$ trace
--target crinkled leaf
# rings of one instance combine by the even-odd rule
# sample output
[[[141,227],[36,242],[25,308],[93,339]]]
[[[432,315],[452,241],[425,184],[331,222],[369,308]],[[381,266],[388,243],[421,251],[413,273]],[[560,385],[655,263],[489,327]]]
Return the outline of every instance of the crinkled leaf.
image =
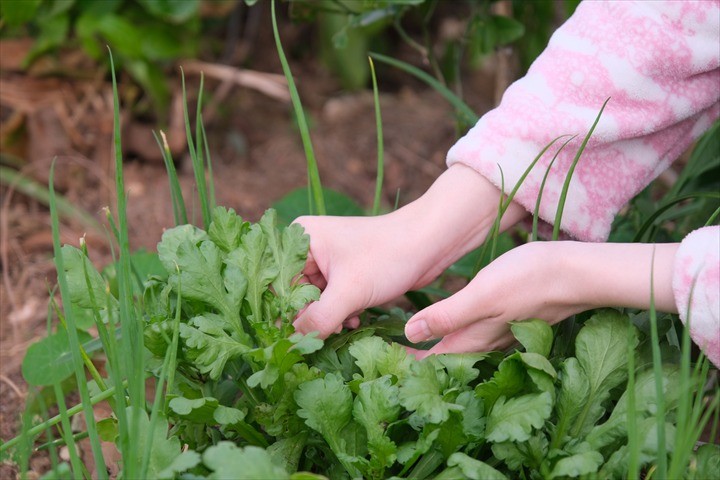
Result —
[[[511,323],[511,330],[516,339],[524,346],[526,352],[538,354],[544,357],[548,357],[552,348],[553,334],[551,327],[545,321],[538,319],[524,321]]]
[[[267,451],[271,456],[275,464],[284,466],[287,471],[294,472],[297,470],[301,455],[306,445],[308,436],[307,432],[302,432],[291,437],[279,439],[268,447]]]
[[[292,224],[280,232],[277,227],[277,213],[269,208],[258,223],[264,233],[278,269],[277,275],[272,282],[272,286],[280,301],[280,311],[284,319],[290,321],[296,312],[309,302],[319,298],[319,290],[311,284],[299,284],[295,278],[301,273],[306,261],[309,244],[309,236],[305,234],[301,224]]]
[[[301,384],[294,394],[295,401],[300,408],[297,413],[309,427],[321,433],[326,439],[338,439],[339,433],[351,419],[353,405],[351,392],[340,376],[331,373],[322,378],[317,379]]]
[[[529,439],[533,429],[540,428],[549,417],[552,410],[552,396],[547,392],[536,394],[529,394],[507,400],[504,396],[499,398],[488,415],[486,430],[487,441],[495,442],[514,441],[521,442]]]
[[[258,224],[252,226],[242,239],[240,247],[229,254],[226,262],[240,269],[248,280],[248,287],[245,297],[252,312],[250,318],[251,322],[263,322],[262,298],[271,281],[277,276],[279,270],[271,253],[267,248],[267,243],[265,235]],[[266,321],[274,321],[274,318],[267,318]]]
[[[209,374],[212,379],[219,378],[227,362],[242,355],[250,350],[249,341],[243,334],[233,333],[232,336],[226,332],[227,322],[218,315],[209,313],[202,316],[195,317],[186,324],[179,324],[180,335],[183,339],[186,347],[190,349],[196,366],[201,373]]]
[[[597,472],[599,467],[604,461],[603,455],[596,451],[590,451],[582,453],[576,454],[559,460],[553,468],[550,474],[550,478],[567,477],[575,478],[584,475]]]
[[[473,458],[461,452],[453,453],[448,459],[447,464],[450,468],[456,466],[460,468],[463,478],[473,480],[508,480],[504,474],[487,464],[479,460]]]
[[[440,423],[448,419],[449,411],[463,409],[459,405],[445,401],[443,394],[448,382],[447,374],[440,368],[433,357],[429,357],[411,365],[411,375],[403,379],[400,383],[400,402],[407,410],[415,412],[422,420],[432,423]]]
[[[160,480],[171,479],[175,479],[177,475],[195,467],[201,463],[201,455],[193,450],[189,450],[183,452],[174,459],[169,465],[159,472],[157,478]]]
[[[214,472],[206,478],[217,480],[231,479],[240,480],[272,479],[277,480],[289,479],[289,474],[282,468],[273,463],[271,455],[263,449],[255,446],[238,447],[233,442],[221,441],[217,445],[209,447],[203,454],[203,464]]]
[[[355,362],[362,372],[362,376],[365,381],[370,381],[379,377],[377,363],[379,359],[386,356],[388,348],[388,344],[381,338],[376,336],[371,336],[356,340],[348,347],[349,353],[355,358]]]
[[[207,232],[211,240],[219,247],[226,252],[231,252],[240,246],[241,242],[241,237],[249,230],[249,223],[244,221],[233,209],[228,209],[218,206],[213,210],[212,221]]]
[[[451,384],[459,387],[463,387],[479,376],[479,370],[473,366],[478,362],[487,358],[488,354],[484,353],[466,353],[462,354],[439,355],[438,360],[446,369],[449,375]]]
[[[303,355],[319,350],[323,345],[323,341],[316,337],[316,331],[309,335],[304,335],[297,333],[287,338],[280,339],[270,346],[263,349],[257,349],[251,352],[251,356],[260,363],[264,363],[264,368],[254,373],[247,381],[250,388],[259,385],[264,389],[266,389],[284,375],[295,364],[303,360]]]
[[[192,225],[182,225],[166,230],[163,234],[161,240],[157,246],[158,257],[168,273],[172,273],[176,272],[177,266],[177,252],[180,244],[186,241],[197,246],[200,242],[210,239],[206,232]]]
[[[384,376],[361,384],[354,402],[353,413],[355,420],[365,427],[369,439],[373,440],[385,435],[385,429],[388,424],[397,420],[400,412],[399,389],[396,385],[392,385],[390,376]]]

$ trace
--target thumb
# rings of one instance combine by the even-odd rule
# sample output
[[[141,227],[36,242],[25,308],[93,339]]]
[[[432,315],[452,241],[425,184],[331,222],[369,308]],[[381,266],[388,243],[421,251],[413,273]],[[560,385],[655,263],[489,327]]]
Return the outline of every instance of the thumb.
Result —
[[[468,286],[448,298],[438,302],[420,311],[409,320],[405,327],[405,334],[409,341],[416,343],[446,336],[487,316],[483,311],[484,304],[477,291],[473,292],[473,281]]]
[[[322,293],[319,300],[311,304],[303,311],[298,316],[293,324],[297,331],[306,334],[312,332],[319,332],[319,338],[325,338],[338,329],[346,319],[354,313],[347,294],[341,289],[329,285]]]

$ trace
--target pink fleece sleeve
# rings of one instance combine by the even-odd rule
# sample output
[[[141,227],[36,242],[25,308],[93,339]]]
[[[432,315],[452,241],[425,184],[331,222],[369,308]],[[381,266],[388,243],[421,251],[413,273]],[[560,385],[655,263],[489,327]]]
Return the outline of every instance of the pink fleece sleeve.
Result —
[[[566,134],[579,134],[556,159],[544,189],[539,214],[544,221],[553,222],[561,189],[569,167],[582,140],[606,99],[610,100],[572,178],[561,224],[562,230],[581,241],[603,241],[607,238],[614,215],[673,161],[720,115],[720,0],[640,1],[582,2],[572,17],[555,32],[547,48],[531,67],[526,76],[508,88],[499,107],[483,116],[471,130],[450,149],[446,162],[466,164],[500,187],[502,170],[506,191],[510,191],[537,154],[555,137]],[[540,184],[556,148],[551,148],[535,167],[514,198],[530,212],[534,210]]]
[[[691,233],[682,242],[676,254],[673,275],[673,287],[676,304],[682,321],[686,324],[690,320],[690,333],[692,340],[702,348],[707,356],[716,366],[720,367],[720,226],[702,228]]]

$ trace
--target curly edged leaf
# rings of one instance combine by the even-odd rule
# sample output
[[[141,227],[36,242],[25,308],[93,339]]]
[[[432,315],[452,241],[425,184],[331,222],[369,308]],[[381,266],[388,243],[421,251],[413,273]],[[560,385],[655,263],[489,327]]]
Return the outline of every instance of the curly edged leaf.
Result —
[[[254,480],[262,478],[282,480],[290,479],[290,475],[282,468],[273,463],[271,455],[266,450],[254,446],[238,447],[233,442],[222,441],[206,450],[202,456],[203,464],[214,472],[206,478],[218,480],[232,478],[238,480]]]
[[[218,206],[212,211],[212,221],[207,232],[210,239],[219,247],[224,251],[229,253],[239,247],[241,243],[241,239],[250,228],[250,224],[242,219],[232,208],[228,209]]]
[[[248,385],[253,388],[259,385],[265,390],[285,375],[297,363],[303,361],[303,355],[318,351],[323,345],[323,341],[316,338],[317,332],[307,335],[297,333],[287,338],[279,339],[272,345],[263,349],[254,349],[249,355],[260,364],[264,364],[264,368],[256,372],[247,379]]]
[[[552,411],[552,396],[547,392],[530,394],[508,399],[503,396],[499,398],[488,415],[486,430],[487,440],[493,442],[500,442],[509,441],[522,442],[529,439],[533,430],[542,427],[545,421],[549,418]]]
[[[192,358],[196,367],[202,374],[207,374],[213,379],[218,379],[229,360],[236,358],[251,350],[249,338],[241,331],[235,331],[230,335],[226,330],[228,324],[223,318],[215,314],[209,313],[205,315],[192,318],[187,324],[180,324],[180,336],[184,339],[185,346],[189,349],[188,356]]]
[[[416,415],[421,422],[427,422],[437,424],[446,421],[449,417],[451,411],[462,410],[462,406],[446,401],[443,394],[448,386],[448,376],[441,364],[432,356],[411,364],[411,375],[400,381],[400,402],[402,406]]]

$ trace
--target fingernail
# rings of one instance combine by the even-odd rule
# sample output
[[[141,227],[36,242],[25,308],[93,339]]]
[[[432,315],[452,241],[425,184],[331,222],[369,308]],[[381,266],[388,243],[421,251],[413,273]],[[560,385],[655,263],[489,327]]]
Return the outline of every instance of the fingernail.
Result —
[[[405,328],[405,335],[411,342],[415,343],[427,340],[431,338],[431,333],[425,320],[423,319],[411,319],[407,324]]]

